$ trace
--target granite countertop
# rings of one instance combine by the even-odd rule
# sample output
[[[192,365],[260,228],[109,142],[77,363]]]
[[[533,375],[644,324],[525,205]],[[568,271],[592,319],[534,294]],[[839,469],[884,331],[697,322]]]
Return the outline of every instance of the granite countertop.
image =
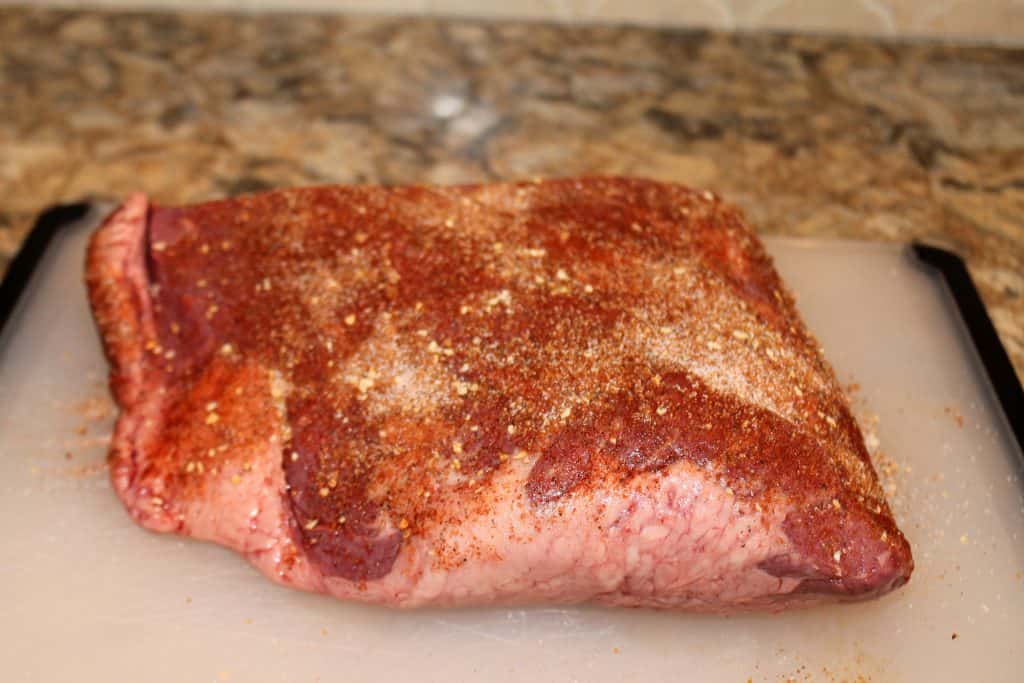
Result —
[[[965,256],[1019,372],[1024,371],[1024,51],[838,38],[402,18],[112,13],[0,8],[0,265],[6,265],[39,210],[51,203],[91,197],[113,199],[140,188],[162,202],[187,202],[278,186],[318,183],[443,183],[566,174],[636,174],[712,188],[743,207],[759,232],[901,241],[924,236],[951,244]]]

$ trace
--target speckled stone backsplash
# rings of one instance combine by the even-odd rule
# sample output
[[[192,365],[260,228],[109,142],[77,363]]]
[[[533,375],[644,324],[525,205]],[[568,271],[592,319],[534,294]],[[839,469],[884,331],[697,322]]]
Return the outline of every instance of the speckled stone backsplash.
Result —
[[[51,203],[90,197],[113,199],[140,188],[162,202],[189,202],[276,186],[329,183],[449,183],[544,175],[633,174],[709,187],[742,206],[759,232],[896,241],[926,236],[953,245],[965,255],[1019,371],[1024,368],[1024,51],[757,34],[735,35],[675,30],[360,17],[99,13],[0,9],[0,259],[6,264],[39,210]]]

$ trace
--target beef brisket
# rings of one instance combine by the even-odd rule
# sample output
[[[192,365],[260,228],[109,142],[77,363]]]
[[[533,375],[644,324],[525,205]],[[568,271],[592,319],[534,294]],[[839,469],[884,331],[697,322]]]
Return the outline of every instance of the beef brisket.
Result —
[[[758,240],[736,211],[709,193],[644,180],[591,178],[454,187],[327,187],[284,190],[176,208],[154,206],[141,194],[129,198],[92,237],[86,273],[93,309],[111,366],[111,387],[121,410],[109,459],[115,489],[136,521],[147,529],[208,539],[238,550],[274,581],[343,598],[397,606],[588,602],[715,611],[767,608],[877,596],[905,583],[913,569],[909,546],[894,523],[859,431],[834,376]]]

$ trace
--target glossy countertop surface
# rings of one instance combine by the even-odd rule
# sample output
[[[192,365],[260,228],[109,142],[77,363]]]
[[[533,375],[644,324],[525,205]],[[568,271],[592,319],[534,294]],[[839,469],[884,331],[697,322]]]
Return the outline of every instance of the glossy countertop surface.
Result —
[[[742,207],[759,233],[903,242],[922,237],[953,247],[965,257],[1019,373],[1024,369],[1024,50],[843,38],[395,17],[181,13],[146,14],[2,8],[0,17],[0,267],[10,259],[41,209],[53,203],[90,198],[113,200],[140,189],[162,203],[184,203],[281,186],[339,183],[449,183],[586,174],[636,174],[709,188]]]

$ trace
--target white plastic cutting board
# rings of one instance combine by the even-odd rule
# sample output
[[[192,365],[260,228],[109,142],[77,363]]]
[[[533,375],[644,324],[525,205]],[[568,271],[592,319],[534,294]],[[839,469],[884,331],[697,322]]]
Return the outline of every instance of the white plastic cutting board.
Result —
[[[897,247],[770,239],[770,250],[843,381],[859,383],[858,408],[880,416],[876,430],[884,453],[900,467],[894,477],[896,514],[913,547],[918,569],[906,589],[878,601],[791,613],[727,618],[590,607],[399,612],[348,604],[271,585],[232,552],[211,545],[145,532],[130,522],[108,484],[102,461],[112,420],[102,359],[80,280],[87,225],[58,238],[0,343],[0,681],[170,681],[589,681],[1015,681],[1024,650],[1024,511],[1014,445],[980,376],[979,367],[940,282]]]

